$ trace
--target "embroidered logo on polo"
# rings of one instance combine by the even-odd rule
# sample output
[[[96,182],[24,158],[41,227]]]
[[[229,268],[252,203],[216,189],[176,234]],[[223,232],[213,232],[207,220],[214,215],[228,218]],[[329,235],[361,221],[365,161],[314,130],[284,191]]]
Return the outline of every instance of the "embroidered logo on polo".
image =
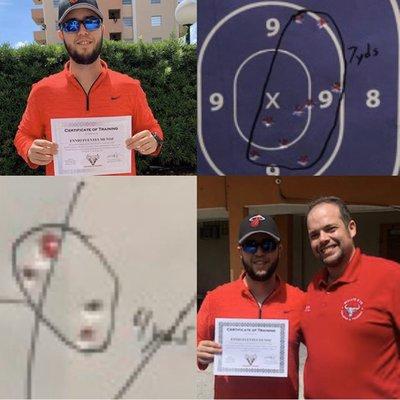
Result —
[[[311,305],[306,305],[304,309],[304,312],[311,312]]]
[[[343,318],[350,321],[358,319],[362,314],[363,312],[363,301],[358,298],[354,298],[356,297],[344,301],[341,311],[341,314]]]
[[[260,224],[265,218],[261,215],[255,215],[249,219],[250,225],[250,226],[254,228],[260,225]]]

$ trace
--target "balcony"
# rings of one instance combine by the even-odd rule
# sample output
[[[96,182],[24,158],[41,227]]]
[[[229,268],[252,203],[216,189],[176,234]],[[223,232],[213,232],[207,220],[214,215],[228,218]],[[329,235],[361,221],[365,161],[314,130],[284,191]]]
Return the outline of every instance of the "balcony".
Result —
[[[46,36],[45,31],[34,31],[34,40],[39,44],[46,44]]]
[[[41,8],[37,9],[32,9],[31,12],[33,21],[37,24],[40,25],[44,24],[44,18],[43,9],[39,9]]]
[[[107,37],[113,33],[119,33],[123,31],[123,26],[122,21],[121,19],[117,20],[111,20],[107,19],[103,22],[105,22],[105,37]]]

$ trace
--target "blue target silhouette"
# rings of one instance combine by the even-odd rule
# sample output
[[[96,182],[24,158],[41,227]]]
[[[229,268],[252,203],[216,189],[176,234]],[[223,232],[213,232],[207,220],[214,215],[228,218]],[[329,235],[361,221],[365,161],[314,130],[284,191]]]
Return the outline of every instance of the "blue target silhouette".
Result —
[[[295,2],[279,1],[254,1],[234,0],[228,3],[215,0],[205,0],[199,4],[198,107],[198,174],[299,175],[387,175],[398,174],[400,165],[399,80],[400,15],[398,0],[355,0],[351,3],[307,0]]]

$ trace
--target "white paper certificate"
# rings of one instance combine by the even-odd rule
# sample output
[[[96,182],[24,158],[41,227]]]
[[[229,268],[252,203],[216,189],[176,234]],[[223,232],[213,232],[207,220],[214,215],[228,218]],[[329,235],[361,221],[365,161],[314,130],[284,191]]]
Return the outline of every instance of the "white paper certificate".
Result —
[[[228,319],[216,318],[215,323],[215,341],[222,345],[222,354],[214,357],[214,375],[258,376],[273,377],[288,377],[288,331],[289,327],[288,320],[283,320],[273,319],[269,320],[263,319]]]
[[[127,173],[131,172],[131,151],[126,148],[125,144],[125,140],[131,136],[131,116],[119,116],[116,117],[76,118],[56,119],[51,119],[51,126],[52,136],[53,142],[58,143],[58,153],[54,158],[54,167],[55,175],[93,175]]]

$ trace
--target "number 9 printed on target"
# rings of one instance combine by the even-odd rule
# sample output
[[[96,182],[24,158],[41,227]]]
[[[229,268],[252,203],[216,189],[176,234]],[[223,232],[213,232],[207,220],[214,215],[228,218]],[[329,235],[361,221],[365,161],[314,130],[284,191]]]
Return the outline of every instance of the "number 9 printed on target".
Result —
[[[202,0],[198,7],[198,173],[204,175],[398,175],[400,168],[400,105],[399,88],[400,8],[398,0],[355,0],[351,2],[320,0],[286,1]]]

